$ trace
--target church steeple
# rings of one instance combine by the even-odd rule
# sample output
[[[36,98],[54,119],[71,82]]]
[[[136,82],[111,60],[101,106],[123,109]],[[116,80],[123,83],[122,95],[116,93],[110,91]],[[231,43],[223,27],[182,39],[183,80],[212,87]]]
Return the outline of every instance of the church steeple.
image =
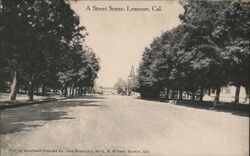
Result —
[[[132,64],[132,67],[130,73],[128,77],[130,78],[134,78],[135,76],[134,68]]]

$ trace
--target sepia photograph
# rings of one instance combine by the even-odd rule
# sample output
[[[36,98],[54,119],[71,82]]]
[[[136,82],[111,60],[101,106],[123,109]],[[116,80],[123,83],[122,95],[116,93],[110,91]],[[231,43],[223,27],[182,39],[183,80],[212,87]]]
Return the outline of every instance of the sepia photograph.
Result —
[[[249,156],[250,72],[250,0],[0,0],[0,156],[245,156]]]

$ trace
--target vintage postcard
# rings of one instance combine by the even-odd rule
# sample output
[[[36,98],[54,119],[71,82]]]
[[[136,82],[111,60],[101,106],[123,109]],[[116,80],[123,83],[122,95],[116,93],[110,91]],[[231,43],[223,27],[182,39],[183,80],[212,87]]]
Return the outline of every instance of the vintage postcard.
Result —
[[[0,0],[0,156],[249,156],[249,78],[250,0],[41,0]]]

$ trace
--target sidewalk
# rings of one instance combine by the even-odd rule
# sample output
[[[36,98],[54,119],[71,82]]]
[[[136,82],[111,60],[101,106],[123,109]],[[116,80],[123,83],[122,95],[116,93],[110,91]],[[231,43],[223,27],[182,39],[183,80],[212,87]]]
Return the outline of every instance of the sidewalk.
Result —
[[[175,99],[169,100],[161,99],[157,99],[149,98],[147,99],[142,99],[144,100],[153,101],[157,101],[165,103],[187,107],[199,109],[204,109],[213,111],[224,112],[231,112],[232,114],[236,114],[249,117],[250,113],[250,104],[238,104],[223,102],[221,102],[214,107],[213,102],[211,101],[203,101],[201,102],[196,100],[194,101],[185,99],[181,100]]]
[[[35,104],[48,102],[60,100],[68,98],[66,97],[61,97],[58,95],[55,96],[34,96],[34,100],[32,101],[28,101],[24,98],[23,97],[25,96],[21,96],[17,97],[17,100],[15,101],[6,100],[6,97],[2,98],[2,100],[4,99],[4,101],[3,101],[0,100],[0,111],[4,109],[11,108],[15,107],[24,106]],[[3,93],[0,94],[3,95]],[[1,97],[3,97],[2,95]]]

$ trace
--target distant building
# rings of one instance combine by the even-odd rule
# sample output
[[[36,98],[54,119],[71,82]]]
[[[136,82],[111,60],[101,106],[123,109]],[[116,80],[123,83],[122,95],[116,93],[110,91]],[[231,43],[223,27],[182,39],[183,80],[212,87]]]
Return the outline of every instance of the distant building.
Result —
[[[137,95],[134,91],[135,86],[136,82],[135,83],[136,79],[135,80],[136,76],[135,74],[133,65],[132,65],[130,73],[128,77],[127,84],[128,82],[127,86],[128,84],[127,91],[127,95]]]
[[[228,87],[223,87],[221,90],[220,97],[220,101],[225,102],[234,102],[235,98],[236,88],[235,86],[226,86]],[[240,90],[239,100],[241,104],[242,103],[249,104],[249,98],[246,93],[246,91],[244,87],[241,87]],[[216,90],[215,89],[211,89],[211,92],[209,96],[207,92],[205,95],[204,100],[206,100],[210,101],[214,100],[215,94],[216,94]]]
[[[130,73],[128,77],[129,78],[135,78],[135,74],[133,65],[132,65]]]
[[[103,87],[101,86],[96,89],[96,93],[102,95],[116,95],[116,90],[112,87]]]

